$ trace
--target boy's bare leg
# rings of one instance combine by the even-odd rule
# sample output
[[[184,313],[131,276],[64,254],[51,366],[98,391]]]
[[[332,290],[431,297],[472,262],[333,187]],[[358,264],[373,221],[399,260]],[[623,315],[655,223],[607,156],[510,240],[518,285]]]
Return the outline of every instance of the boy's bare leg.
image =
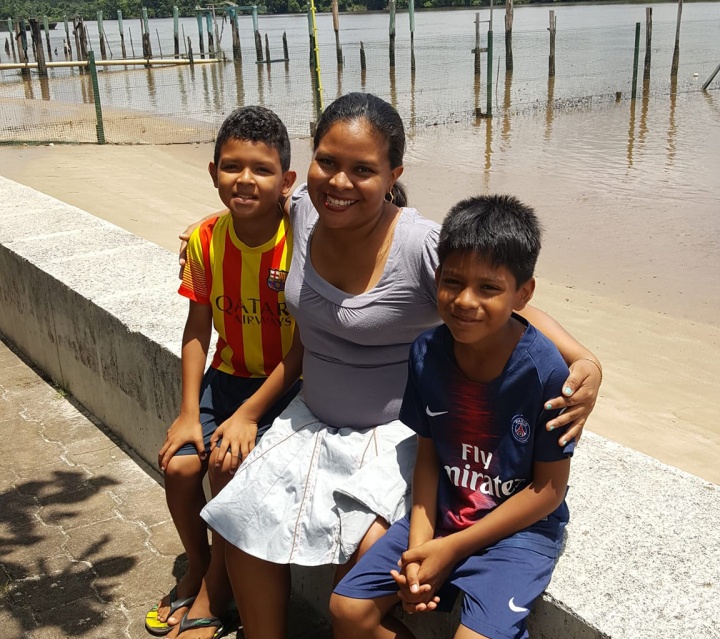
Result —
[[[484,635],[482,635],[462,625],[460,625],[454,636],[454,639],[489,639]]]
[[[333,594],[330,601],[330,611],[333,623],[333,638],[338,639],[412,639],[414,635],[399,621],[390,616],[388,612],[400,601],[396,595],[390,595],[373,599],[356,599],[339,595]]]
[[[383,519],[378,517],[370,527],[361,541],[356,551],[347,563],[337,566],[334,578],[334,585],[337,585],[372,545],[374,543],[385,534],[389,527],[388,523]]]
[[[177,585],[177,596],[182,599],[195,595],[200,588],[203,577],[210,563],[210,548],[208,542],[206,524],[199,515],[206,502],[201,480],[206,472],[207,463],[200,460],[197,455],[176,455],[170,460],[164,474],[166,501],[188,560],[188,569]],[[157,616],[159,621],[166,621],[170,605],[169,596],[165,596],[160,603]],[[180,609],[176,611],[174,624],[178,622],[186,610]]]
[[[232,598],[232,592],[225,562],[225,550],[226,542],[222,537],[213,531],[212,536],[212,552],[209,568],[202,580],[202,584],[195,601],[187,612],[188,619],[220,617],[225,613]],[[233,477],[229,472],[229,465],[230,457],[226,456],[227,463],[220,469],[215,468],[215,453],[210,456],[208,477],[210,481],[211,493],[214,497]],[[218,628],[212,627],[184,631],[182,639],[211,639]],[[172,630],[167,639],[174,639],[177,635],[177,630]],[[174,623],[179,623],[184,612],[179,613]]]
[[[287,612],[290,590],[290,567],[286,564],[277,564],[256,558],[226,542],[226,562],[233,592],[239,608],[245,639],[286,639],[287,625]]]

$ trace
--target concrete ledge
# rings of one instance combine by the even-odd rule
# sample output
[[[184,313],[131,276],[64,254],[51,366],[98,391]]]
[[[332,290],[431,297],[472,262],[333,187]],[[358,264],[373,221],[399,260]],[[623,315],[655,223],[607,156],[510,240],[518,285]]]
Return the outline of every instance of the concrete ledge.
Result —
[[[0,330],[32,360],[72,394],[153,466],[157,451],[179,402],[179,351],[187,303],[175,293],[178,285],[176,259],[169,252],[66,204],[0,177]],[[564,551],[551,585],[532,616],[531,635],[534,639],[658,638],[691,639],[720,637],[718,605],[720,598],[720,488],[590,433],[585,435],[574,460],[569,497],[571,519]],[[304,569],[295,572],[295,595],[323,614],[330,586],[328,569]],[[437,614],[410,618],[419,638],[450,637],[457,617]]]

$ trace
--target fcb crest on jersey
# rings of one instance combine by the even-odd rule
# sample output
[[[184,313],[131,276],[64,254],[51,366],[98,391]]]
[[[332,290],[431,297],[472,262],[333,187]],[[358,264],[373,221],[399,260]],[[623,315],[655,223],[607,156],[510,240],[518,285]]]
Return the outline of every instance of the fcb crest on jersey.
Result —
[[[288,273],[288,272],[283,270],[277,269],[269,269],[269,273],[267,281],[267,284],[270,289],[280,292],[285,290],[285,283]]]
[[[529,440],[530,434],[530,426],[528,421],[521,415],[516,415],[512,420],[511,429],[514,439],[520,443],[525,443]]]

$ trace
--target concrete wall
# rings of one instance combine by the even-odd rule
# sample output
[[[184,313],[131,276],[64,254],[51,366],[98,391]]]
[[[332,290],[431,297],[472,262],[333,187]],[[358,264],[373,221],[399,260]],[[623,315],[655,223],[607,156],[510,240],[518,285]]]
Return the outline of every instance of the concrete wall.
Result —
[[[176,257],[164,250],[73,207],[0,177],[0,332],[89,409],[151,465],[156,463],[156,454],[179,403],[179,351],[187,304],[175,293],[178,285]],[[571,516],[565,548],[548,591],[532,615],[531,636],[535,639],[659,638],[700,639],[720,638],[718,606],[720,591],[720,488],[587,432],[574,458],[569,497]],[[325,569],[297,570],[293,583],[298,601],[308,601],[321,612],[329,590],[329,571]],[[419,638],[450,637],[455,619],[440,614],[410,618]]]

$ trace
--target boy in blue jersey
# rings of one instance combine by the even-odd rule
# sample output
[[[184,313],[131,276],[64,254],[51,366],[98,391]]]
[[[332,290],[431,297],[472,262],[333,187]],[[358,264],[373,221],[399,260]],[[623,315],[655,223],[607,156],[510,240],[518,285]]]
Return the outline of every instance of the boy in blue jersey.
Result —
[[[513,311],[522,310],[532,297],[535,285],[533,274],[540,247],[541,228],[533,210],[511,196],[489,196],[466,199],[453,207],[442,225],[438,250],[438,308],[443,324],[420,335],[411,347],[408,378],[400,418],[418,433],[418,450],[413,479],[413,504],[410,516],[398,521],[367,552],[336,588],[330,603],[336,639],[413,637],[405,626],[387,614],[400,597],[405,611],[416,612],[451,609],[459,590],[464,594],[460,624],[455,639],[519,639],[527,637],[526,620],[533,602],[549,584],[569,514],[564,500],[574,442],[558,448],[556,435],[544,427],[558,413],[548,408],[547,401],[559,395],[569,370],[553,344]]]

